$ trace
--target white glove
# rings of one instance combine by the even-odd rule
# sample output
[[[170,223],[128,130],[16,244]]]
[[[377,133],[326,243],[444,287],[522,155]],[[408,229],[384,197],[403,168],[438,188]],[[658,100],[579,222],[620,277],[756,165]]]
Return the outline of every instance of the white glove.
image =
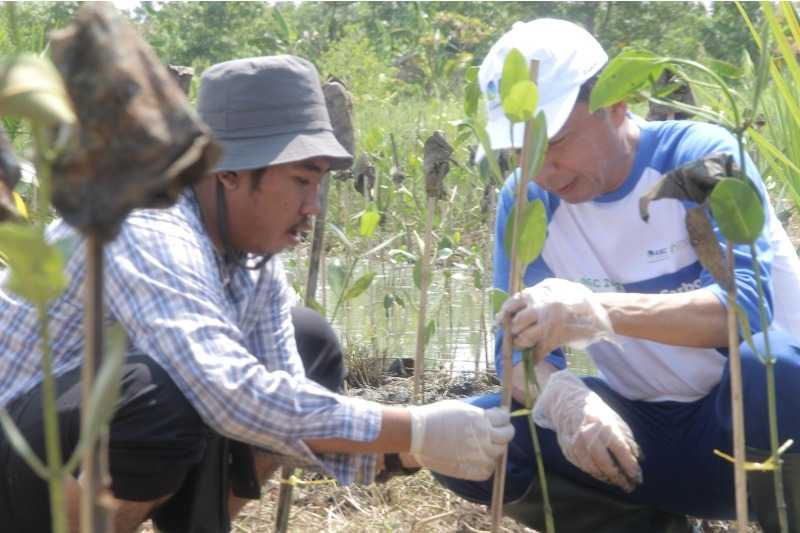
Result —
[[[514,430],[508,410],[499,408],[485,410],[458,400],[445,400],[427,405],[409,407],[412,421],[412,439],[410,451],[419,464],[444,475],[457,478],[478,481],[487,479],[492,475],[495,460],[501,455],[514,435]]]
[[[567,370],[552,373],[534,407],[532,416],[536,424],[555,431],[562,451],[567,459],[576,466],[599,480],[616,485],[629,492],[642,482],[642,475],[638,461],[641,453],[628,424],[579,378]]]
[[[580,350],[601,339],[613,340],[613,331],[608,314],[599,302],[597,296],[582,284],[556,278],[548,278],[531,287],[527,288],[512,296],[504,303],[495,320],[497,326],[502,327],[507,316],[511,317],[511,333],[514,346],[519,349],[534,348],[534,358],[537,363],[554,349],[562,345],[567,345]]]

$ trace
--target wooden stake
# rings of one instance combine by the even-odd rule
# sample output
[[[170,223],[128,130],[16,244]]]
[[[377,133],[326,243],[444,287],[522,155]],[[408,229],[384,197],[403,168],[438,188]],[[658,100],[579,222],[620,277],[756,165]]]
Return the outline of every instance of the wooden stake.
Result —
[[[731,389],[731,397],[733,421],[733,442],[735,478],[735,497],[738,532],[743,533],[747,531],[749,519],[747,493],[747,483],[745,465],[745,431],[742,386],[741,359],[739,349],[738,329],[735,311],[736,299],[736,285],[732,279],[727,295],[727,316]],[[733,274],[733,243],[728,239],[727,246],[727,268],[729,273]]]
[[[103,242],[96,234],[90,233],[86,239],[86,262],[84,328],[85,336],[84,357],[81,373],[81,418],[82,432],[88,431],[91,422],[88,418],[88,406],[94,384],[96,373],[102,362],[103,351]],[[98,438],[92,446],[87,447],[82,461],[81,474],[82,495],[80,509],[80,529],[82,533],[100,533],[113,531],[112,513],[102,505],[100,495],[107,490],[109,480],[108,472],[103,472],[103,465],[108,463],[101,458],[107,454],[107,439]]]
[[[327,177],[323,182],[320,192],[320,214],[315,218],[308,274],[305,297],[304,301],[306,306],[310,306],[315,297],[318,281],[319,272],[322,261],[324,237],[324,230],[326,222],[328,202],[328,197],[331,177]]]
[[[518,179],[515,197],[510,276],[509,281],[509,295],[513,295],[520,291],[522,279],[521,266],[518,259],[517,241],[524,207],[527,203],[527,190],[530,179],[528,172],[528,162],[533,130],[532,120],[526,123],[523,142],[520,178]],[[498,533],[502,517],[508,448],[496,462],[494,475],[491,505],[491,533]],[[510,318],[506,318],[503,326],[506,333],[503,337],[503,355],[502,398],[501,405],[510,409],[512,388],[512,357],[513,349],[511,336],[507,334],[510,330]],[[534,60],[530,64],[529,71],[531,80],[535,82],[538,75],[538,61]],[[490,153],[486,157],[493,157]]]

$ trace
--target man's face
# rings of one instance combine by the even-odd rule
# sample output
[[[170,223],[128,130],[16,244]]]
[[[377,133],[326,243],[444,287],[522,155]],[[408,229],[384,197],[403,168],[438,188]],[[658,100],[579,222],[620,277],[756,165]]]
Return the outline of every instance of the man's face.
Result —
[[[613,190],[621,185],[627,175],[630,161],[621,141],[620,121],[624,119],[624,109],[612,108],[603,110],[595,114],[589,113],[587,104],[578,102],[562,129],[550,140],[542,171],[532,179],[543,188],[555,194],[568,203],[582,203]]]
[[[316,158],[297,162],[270,166],[264,171],[259,184],[254,185],[254,171],[241,171],[236,187],[227,191],[230,233],[232,242],[239,249],[258,254],[275,253],[299,243],[302,235],[311,229],[312,217],[318,214],[320,209],[319,196],[320,184],[330,165],[328,158]]]

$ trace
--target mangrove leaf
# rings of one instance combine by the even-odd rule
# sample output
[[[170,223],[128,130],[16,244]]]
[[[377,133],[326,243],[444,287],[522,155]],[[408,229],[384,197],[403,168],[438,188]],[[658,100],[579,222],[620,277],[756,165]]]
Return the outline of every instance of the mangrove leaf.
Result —
[[[590,97],[589,111],[593,112],[600,108],[607,107],[624,100],[646,86],[650,81],[659,78],[666,66],[665,59],[647,51],[633,49],[622,52],[610,62],[599,77]]]
[[[511,93],[513,87],[518,83],[522,81],[529,81],[530,76],[528,63],[523,54],[517,49],[511,49],[505,58],[499,91],[502,104]]]
[[[538,91],[535,83],[529,80],[523,80],[515,84],[511,89],[507,97],[503,99],[502,104],[504,113],[511,123],[525,122],[531,119],[536,108],[538,100]]]
[[[526,204],[521,219],[521,226],[517,238],[517,257],[523,269],[538,257],[544,245],[547,221],[545,208],[543,202],[538,199]],[[504,247],[507,255],[511,256],[516,205],[510,212],[504,235]]]
[[[360,277],[351,287],[349,287],[343,298],[343,301],[351,300],[357,297],[367,290],[372,282],[376,274],[375,272],[370,272]]]
[[[67,280],[63,270],[64,266],[63,256],[57,247],[46,242],[41,228],[7,223],[0,225],[0,251],[5,256],[10,272],[5,284],[8,289],[37,306],[43,306],[60,294],[66,286]]]
[[[759,196],[752,184],[748,181],[732,178],[725,178],[717,184],[710,196],[710,204],[712,212],[724,236],[737,244],[749,244],[755,242],[763,228],[765,220],[765,213]]]
[[[492,288],[489,292],[493,311],[496,315],[499,312],[502,306],[509,297],[509,294],[505,291],[499,288]]]
[[[532,141],[529,147],[529,151],[527,155],[527,176],[532,177],[538,175],[542,168],[548,145],[548,140],[546,118],[543,112],[539,111],[532,123],[527,126],[534,128],[530,135]]]

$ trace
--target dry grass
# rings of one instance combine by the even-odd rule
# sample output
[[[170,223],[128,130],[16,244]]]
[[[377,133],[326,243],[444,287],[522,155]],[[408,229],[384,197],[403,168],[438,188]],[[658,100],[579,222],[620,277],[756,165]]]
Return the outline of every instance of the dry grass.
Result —
[[[368,487],[343,487],[332,484],[295,486],[289,531],[293,533],[371,533],[379,532],[396,533],[467,533],[488,532],[490,528],[488,508],[465,501],[440,486],[427,471],[413,476],[395,478],[383,485],[372,485]],[[249,503],[243,510],[232,528],[232,533],[266,533],[274,531],[275,516],[279,487],[277,475],[263,488],[261,500]],[[696,533],[719,533],[736,531],[735,523],[719,521],[700,522],[693,521]],[[534,533],[534,530],[522,526],[505,517],[500,530],[505,533]],[[139,533],[153,533],[153,529],[147,524]],[[760,533],[760,529],[753,524],[747,533]]]
[[[290,532],[370,533],[383,531],[400,533],[423,532],[452,532],[467,533],[490,530],[489,515],[484,507],[466,502],[438,485],[427,471],[413,476],[397,477],[385,484],[366,487],[343,487],[331,485],[300,486],[295,488],[295,499],[290,520]],[[232,531],[243,533],[273,531],[278,489],[278,481],[270,481],[261,500],[246,506]],[[502,531],[509,533],[532,532],[509,519],[504,519]]]

